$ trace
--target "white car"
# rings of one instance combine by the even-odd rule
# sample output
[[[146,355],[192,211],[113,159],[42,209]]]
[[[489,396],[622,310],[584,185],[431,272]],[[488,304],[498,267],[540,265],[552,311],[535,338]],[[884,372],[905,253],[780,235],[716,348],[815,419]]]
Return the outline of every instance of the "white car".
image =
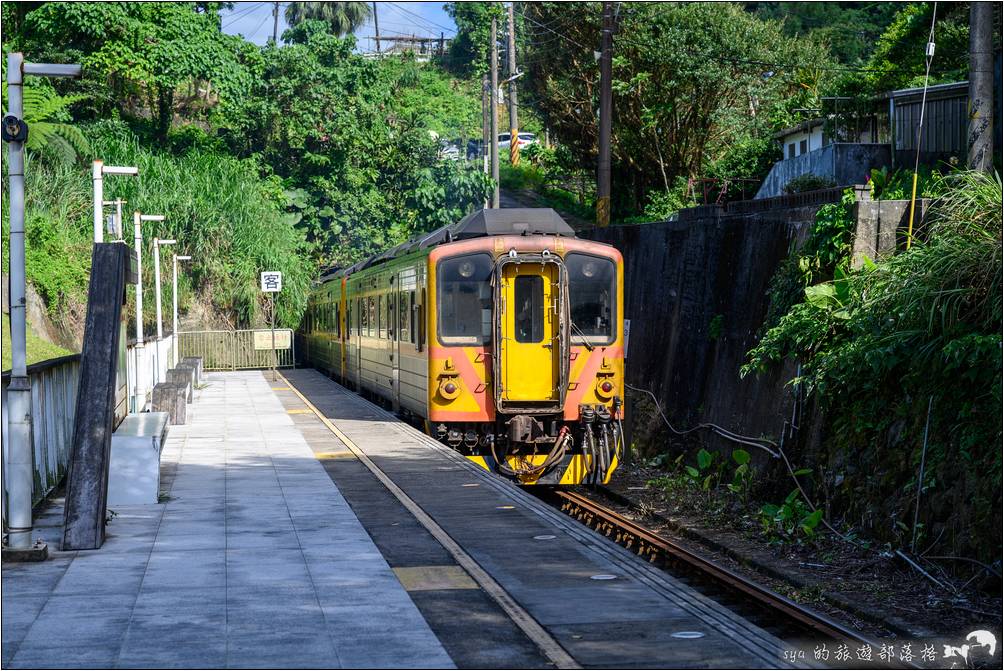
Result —
[[[518,144],[521,148],[538,142],[535,134],[527,132],[520,132],[517,134]],[[511,133],[504,133],[498,135],[498,145],[500,149],[509,149],[511,142]]]
[[[441,140],[438,153],[440,160],[459,160],[461,156],[460,144],[459,141],[455,141]]]

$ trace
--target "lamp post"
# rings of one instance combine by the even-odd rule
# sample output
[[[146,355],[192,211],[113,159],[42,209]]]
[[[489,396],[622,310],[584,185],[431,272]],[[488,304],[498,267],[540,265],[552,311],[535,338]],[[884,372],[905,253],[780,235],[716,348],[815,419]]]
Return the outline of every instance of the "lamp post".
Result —
[[[175,255],[173,257],[173,273],[172,278],[173,294],[173,325],[174,350],[173,362],[177,366],[178,356],[178,286],[177,282],[178,270],[178,262],[191,260],[192,257],[187,255]]]
[[[6,548],[18,552],[36,552],[44,557],[48,553],[44,544],[32,549],[32,506],[34,459],[31,430],[31,388],[26,369],[26,326],[24,148],[28,130],[23,118],[23,74],[50,77],[80,77],[81,66],[76,64],[59,65],[53,64],[25,63],[22,52],[9,52],[7,56],[8,111],[2,122],[3,139],[8,143],[9,209],[10,224],[9,233],[10,313],[12,366],[7,398],[8,428],[7,440],[8,458],[5,464],[5,482],[8,492],[7,521],[9,534]]]
[[[161,286],[160,263],[160,247],[177,244],[175,240],[166,240],[155,238],[154,243],[154,264],[155,280],[156,302],[157,336],[155,375],[155,384],[160,381],[160,353],[161,341],[163,337],[162,324],[162,307]]]
[[[138,167],[126,166],[105,166],[101,160],[95,160],[92,164],[93,202],[93,235],[95,243],[100,243],[104,241],[103,205],[104,207],[103,180],[104,175],[121,175],[138,176]]]
[[[142,380],[142,368],[140,364],[145,346],[143,328],[143,285],[142,262],[142,222],[161,222],[165,220],[164,215],[144,215],[138,211],[134,211],[134,242],[137,259],[136,316],[135,332],[136,336],[135,355],[135,378],[134,389],[135,395],[134,408],[135,412],[141,412],[145,404],[145,394],[146,388]]]

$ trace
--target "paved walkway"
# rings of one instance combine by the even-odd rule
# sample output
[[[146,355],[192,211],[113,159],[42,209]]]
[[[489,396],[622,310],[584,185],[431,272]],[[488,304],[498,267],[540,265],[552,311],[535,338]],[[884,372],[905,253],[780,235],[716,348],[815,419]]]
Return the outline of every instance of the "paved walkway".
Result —
[[[105,546],[97,552],[59,552],[62,506],[54,505],[38,520],[38,534],[47,539],[54,558],[42,564],[3,565],[3,666],[14,668],[107,667],[266,667],[324,668],[453,667],[451,660],[321,465],[260,372],[214,374],[208,387],[198,392],[186,426],[172,428],[162,456],[166,501],[156,505],[115,507]]]

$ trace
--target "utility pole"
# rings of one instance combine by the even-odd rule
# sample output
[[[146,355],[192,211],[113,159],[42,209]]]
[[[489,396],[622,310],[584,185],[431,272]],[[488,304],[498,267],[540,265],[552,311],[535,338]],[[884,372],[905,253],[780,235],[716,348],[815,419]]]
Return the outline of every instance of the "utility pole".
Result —
[[[483,170],[486,175],[490,173],[490,152],[489,145],[491,128],[491,124],[489,114],[490,104],[489,79],[487,75],[483,75],[482,80],[482,142],[480,154],[483,165]]]
[[[514,13],[514,2],[510,2],[508,8],[508,53],[509,103],[510,151],[510,161],[512,166],[518,166],[520,150],[518,135],[517,102],[516,69],[516,47]]]
[[[490,92],[490,136],[491,158],[491,175],[494,182],[494,187],[492,201],[492,208],[499,209],[499,168],[497,107],[498,103],[498,55],[497,32],[497,18],[493,16],[491,21],[490,50],[491,87]]]
[[[43,543],[35,545],[32,539],[33,524],[32,505],[34,478],[34,451],[32,442],[31,387],[26,368],[25,195],[24,164],[24,146],[29,130],[23,118],[23,74],[52,77],[80,77],[81,65],[64,65],[25,63],[22,52],[9,52],[7,56],[8,112],[2,122],[2,135],[8,146],[9,210],[9,231],[10,317],[12,365],[5,410],[8,416],[7,455],[5,466],[5,481],[8,496],[7,507],[8,540],[3,552],[4,558],[38,560],[47,557],[47,546]]]
[[[376,51],[378,55],[381,53],[381,46],[379,28],[378,18],[377,3],[374,1],[372,5],[374,24]]]
[[[280,2],[273,2],[273,26],[272,41],[273,45],[277,43],[277,36],[279,16],[280,6]]]
[[[970,22],[969,26],[970,46],[968,157],[968,165],[971,169],[989,172],[993,171],[995,127],[1001,122],[994,119],[994,96],[993,85],[994,79],[993,38],[995,18],[995,2],[970,2]]]
[[[610,218],[611,171],[612,92],[612,64],[613,2],[603,2],[600,67],[600,92],[599,149],[597,171],[596,222],[599,227],[609,226]]]

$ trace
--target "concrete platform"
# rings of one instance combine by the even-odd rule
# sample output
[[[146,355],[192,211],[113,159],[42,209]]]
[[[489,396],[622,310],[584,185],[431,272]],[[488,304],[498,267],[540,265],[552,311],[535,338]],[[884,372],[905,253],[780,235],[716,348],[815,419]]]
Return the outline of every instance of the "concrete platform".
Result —
[[[41,564],[5,564],[2,573],[2,661],[4,668],[451,668],[455,665],[398,578],[322,466],[261,372],[210,374],[208,387],[197,391],[187,426],[174,426],[162,452],[162,502],[143,506],[113,506],[104,548],[88,552],[60,551],[62,508],[58,500],[37,519],[36,534],[47,540],[52,558]]]
[[[549,507],[517,487],[489,473],[314,370],[296,370],[283,373],[299,392],[471,556],[580,666],[600,668],[787,668],[782,641],[585,527]],[[361,474],[365,468],[339,439],[317,420],[295,392],[279,389],[277,393],[334,480],[345,493],[385,557],[393,564],[407,566],[409,555],[418,554],[423,562],[450,563],[442,548],[414,529],[414,517],[401,507],[377,501],[387,493],[376,480]],[[464,649],[452,641],[430,607],[422,611],[456,660],[460,660]],[[539,665],[524,655],[516,666]],[[481,642],[491,638],[482,632]]]

